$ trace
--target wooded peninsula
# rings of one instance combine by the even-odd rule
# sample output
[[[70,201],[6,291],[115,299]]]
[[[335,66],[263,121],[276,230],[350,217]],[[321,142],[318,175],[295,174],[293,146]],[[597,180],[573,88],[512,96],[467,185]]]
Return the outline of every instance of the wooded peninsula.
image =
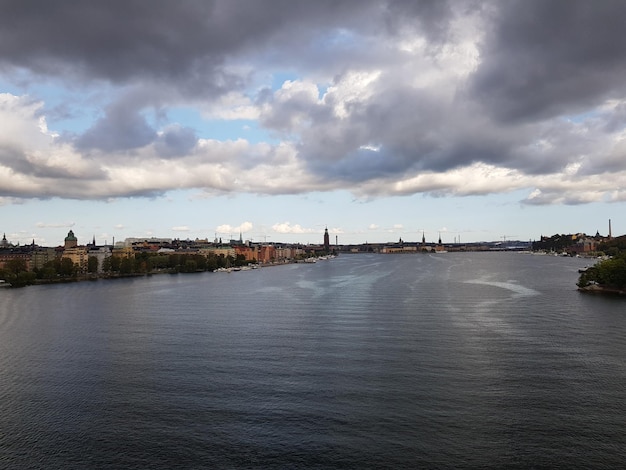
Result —
[[[626,236],[620,236],[601,244],[598,248],[609,257],[600,261],[595,265],[584,270],[580,274],[579,279],[577,284],[581,292],[626,295]]]

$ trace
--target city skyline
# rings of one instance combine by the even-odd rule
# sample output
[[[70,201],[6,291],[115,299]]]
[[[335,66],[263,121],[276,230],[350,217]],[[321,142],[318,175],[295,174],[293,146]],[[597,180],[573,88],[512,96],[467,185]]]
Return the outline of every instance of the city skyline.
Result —
[[[127,237],[123,239],[97,239],[95,234],[90,237],[82,236],[75,234],[73,228],[64,234],[58,243],[53,243],[46,246],[37,244],[33,238],[30,242],[23,243],[7,238],[7,233],[3,232],[1,246],[10,248],[29,247],[34,243],[36,246],[49,248],[63,246],[67,241],[68,237],[73,237],[77,245],[82,247],[89,246],[129,246],[136,243],[159,243],[164,242],[213,244],[220,245],[269,245],[274,244],[278,245],[331,246],[388,245],[404,244],[409,245],[456,245],[505,244],[509,242],[533,243],[555,236],[583,236],[591,238],[612,239],[623,236],[612,232],[612,222],[609,218],[608,225],[608,231],[604,233],[599,231],[595,233],[580,232],[559,232],[549,235],[542,234],[539,238],[526,240],[504,235],[498,239],[474,241],[466,241],[461,239],[460,235],[454,235],[453,240],[445,240],[440,231],[431,239],[426,237],[425,232],[421,232],[418,238],[389,240],[381,242],[347,243],[340,243],[338,234],[332,240],[328,228],[319,234],[323,239],[304,242],[291,242],[284,240],[271,240],[266,237],[255,240],[251,237],[244,237],[241,231],[238,235],[231,233],[226,236],[221,236],[216,232],[214,238],[208,237],[196,237],[192,239],[188,237],[164,237],[157,234],[141,237]]]
[[[615,236],[626,232],[621,215],[626,201],[626,51],[620,46],[626,36],[620,20],[626,13],[624,2],[549,1],[473,2],[356,1],[276,4],[219,0],[215,2],[55,2],[44,7],[39,2],[27,1],[5,4],[0,30],[0,229],[12,243],[55,246],[71,228],[83,241],[159,237],[186,239],[222,237],[291,243],[318,243],[327,226],[331,243],[350,244],[421,240],[423,232],[429,240],[476,242],[504,239],[531,240],[556,233],[608,234],[609,218]]]

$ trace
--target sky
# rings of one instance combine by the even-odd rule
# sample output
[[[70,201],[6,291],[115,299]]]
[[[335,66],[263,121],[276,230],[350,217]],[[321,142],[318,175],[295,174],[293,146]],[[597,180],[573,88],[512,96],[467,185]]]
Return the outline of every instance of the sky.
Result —
[[[557,233],[607,234],[610,218],[614,235],[626,233],[626,27],[626,2],[619,0],[486,0],[341,0],[252,0],[99,0],[1,0],[0,27],[0,229],[12,243],[58,246],[71,228],[81,243],[152,237],[188,239],[243,238],[258,242],[321,243],[325,227],[338,244],[422,240],[462,241],[529,240]]]

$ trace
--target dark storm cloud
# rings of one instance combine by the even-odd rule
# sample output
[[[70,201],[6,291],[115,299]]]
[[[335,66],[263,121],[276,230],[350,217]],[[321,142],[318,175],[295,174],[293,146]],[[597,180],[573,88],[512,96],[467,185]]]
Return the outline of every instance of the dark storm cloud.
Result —
[[[75,140],[75,145],[80,150],[89,150],[94,149],[112,152],[130,150],[146,146],[154,141],[157,137],[157,133],[148,123],[145,117],[131,105],[122,101],[109,106],[106,110],[105,115],[95,122],[93,126]]]
[[[319,111],[306,113],[312,120],[310,127],[303,131],[300,150],[310,166],[315,172],[328,178],[339,178],[354,182],[367,181],[377,174],[381,176],[402,175],[408,172],[433,171],[445,171],[478,162],[505,163],[513,159],[513,149],[523,141],[521,135],[494,126],[462,105],[443,101],[428,89],[422,90],[404,86],[392,86],[381,90],[365,103],[352,103],[349,107],[351,119],[344,119]],[[280,115],[286,119],[292,107],[283,104]]]
[[[215,16],[214,2],[194,1],[170,2],[65,0],[57,2],[20,1],[3,2],[0,18],[0,64],[25,68],[37,73],[50,76],[74,75],[87,80],[95,79],[121,83],[139,79],[147,79],[162,82],[175,81],[192,82],[202,75],[212,76],[227,50],[225,43],[236,47],[236,39],[227,33]],[[216,85],[207,79],[207,84]]]
[[[606,121],[604,125],[604,130],[607,132],[611,132],[620,131],[626,128],[626,103],[619,103],[611,113],[606,116]]]
[[[274,108],[284,124],[296,112],[309,117],[311,125],[302,132],[300,150],[312,170],[325,177],[355,182],[366,181],[376,175],[398,175],[418,171],[446,171],[478,162],[519,170],[529,175],[552,174],[586,158],[583,170],[591,172],[624,169],[622,153],[601,148],[598,143],[608,138],[607,134],[624,128],[622,105],[604,125],[593,128],[553,119],[563,113],[579,113],[599,105],[608,98],[623,98],[626,87],[626,30],[621,23],[626,17],[626,2],[613,2],[515,1],[480,5],[477,1],[463,5],[457,2],[391,4],[388,9],[399,13],[393,17],[400,22],[415,18],[432,21],[433,29],[424,28],[425,33],[434,43],[445,38],[452,18],[466,8],[480,13],[487,31],[480,47],[480,62],[466,85],[459,81],[455,100],[442,99],[430,88],[417,88],[393,82],[399,77],[382,76],[375,94],[363,102],[351,103],[349,119],[339,119],[321,111],[316,103],[307,113],[299,100]],[[361,146],[379,147],[379,152],[363,152]],[[607,155],[593,155],[606,150]]]
[[[0,66],[25,68],[39,74],[58,77],[73,74],[87,80],[104,80],[116,83],[125,83],[136,80],[148,80],[217,93],[239,85],[238,78],[221,70],[225,58],[250,50],[257,50],[272,39],[289,40],[282,45],[287,49],[299,43],[306,44],[311,35],[320,29],[352,22],[377,3],[363,4],[357,1],[338,2],[327,0],[317,2],[210,0],[153,1],[133,0],[63,0],[51,2],[28,0],[3,1],[0,19]]]
[[[29,136],[41,132],[58,147],[64,143],[77,153],[66,158],[101,166],[111,173],[111,194],[137,194],[154,190],[148,170],[124,182],[115,154],[133,151],[143,169],[164,165],[158,179],[159,190],[183,186],[168,170],[201,164],[217,164],[202,180],[192,170],[186,175],[188,187],[233,188],[227,183],[230,173],[244,182],[251,168],[270,167],[280,173],[276,160],[300,177],[247,186],[274,193],[304,192],[319,183],[321,188],[353,188],[373,180],[399,181],[430,173],[439,175],[480,163],[529,178],[563,173],[589,175],[626,170],[623,145],[615,143],[626,124],[623,101],[626,91],[626,2],[611,0],[514,0],[498,2],[467,0],[362,1],[228,0],[62,0],[56,1],[4,0],[0,14],[0,71],[32,81],[46,80],[54,86],[99,93],[83,110],[45,102],[29,120]],[[227,156],[215,140],[209,153],[199,140],[210,133],[198,119],[198,130],[168,121],[171,108],[193,109],[195,115],[255,120],[269,139],[253,151],[247,149],[246,133],[236,136]],[[62,169],[8,152],[4,158],[6,166],[24,174],[46,174]],[[85,117],[89,112],[97,117],[80,136],[54,126],[66,116]],[[47,120],[52,131],[37,131]],[[277,83],[283,77],[290,77],[292,82]],[[103,101],[109,105],[92,113]],[[557,200],[557,189],[547,199]]]
[[[0,164],[12,170],[18,174],[22,174],[33,175],[37,168],[28,161],[23,151],[12,146],[4,144],[6,145],[0,145]]]
[[[155,147],[158,155],[168,158],[184,156],[188,154],[195,146],[198,140],[196,133],[193,129],[187,127],[177,126],[173,126],[166,129],[156,142]]]
[[[387,6],[387,14],[386,18],[389,29],[393,33],[399,28],[415,28],[417,25],[427,38],[435,43],[440,43],[446,40],[449,30],[449,23],[451,18],[455,16],[452,8],[448,0],[416,0],[407,2],[390,2]],[[467,7],[472,2],[467,2]]]
[[[562,113],[575,113],[603,98],[622,97],[626,88],[623,78],[626,74],[626,2],[619,0],[606,0],[595,2],[584,0],[516,0],[503,2],[494,2],[495,11],[481,51],[481,64],[471,82],[470,90],[495,118],[510,121],[519,121],[550,117]]]

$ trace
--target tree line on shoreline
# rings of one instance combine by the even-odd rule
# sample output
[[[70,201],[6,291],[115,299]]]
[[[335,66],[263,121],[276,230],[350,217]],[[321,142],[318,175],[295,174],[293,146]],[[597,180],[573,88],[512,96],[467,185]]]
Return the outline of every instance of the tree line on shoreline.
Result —
[[[15,287],[20,287],[28,285],[61,282],[68,282],[87,279],[109,278],[140,275],[165,272],[170,273],[187,273],[213,271],[222,268],[241,267],[257,261],[247,261],[243,255],[230,256],[218,255],[212,253],[207,256],[198,254],[169,254],[137,253],[132,257],[123,257],[111,256],[104,258],[101,267],[96,256],[88,256],[86,270],[82,269],[70,259],[65,257],[56,258],[46,263],[40,268],[35,268],[30,272],[24,259],[15,259],[8,261],[0,272],[0,277]]]
[[[602,243],[598,248],[610,258],[603,260],[581,272],[577,284],[580,290],[584,292],[615,293],[626,294],[626,236],[621,236],[609,241]]]

